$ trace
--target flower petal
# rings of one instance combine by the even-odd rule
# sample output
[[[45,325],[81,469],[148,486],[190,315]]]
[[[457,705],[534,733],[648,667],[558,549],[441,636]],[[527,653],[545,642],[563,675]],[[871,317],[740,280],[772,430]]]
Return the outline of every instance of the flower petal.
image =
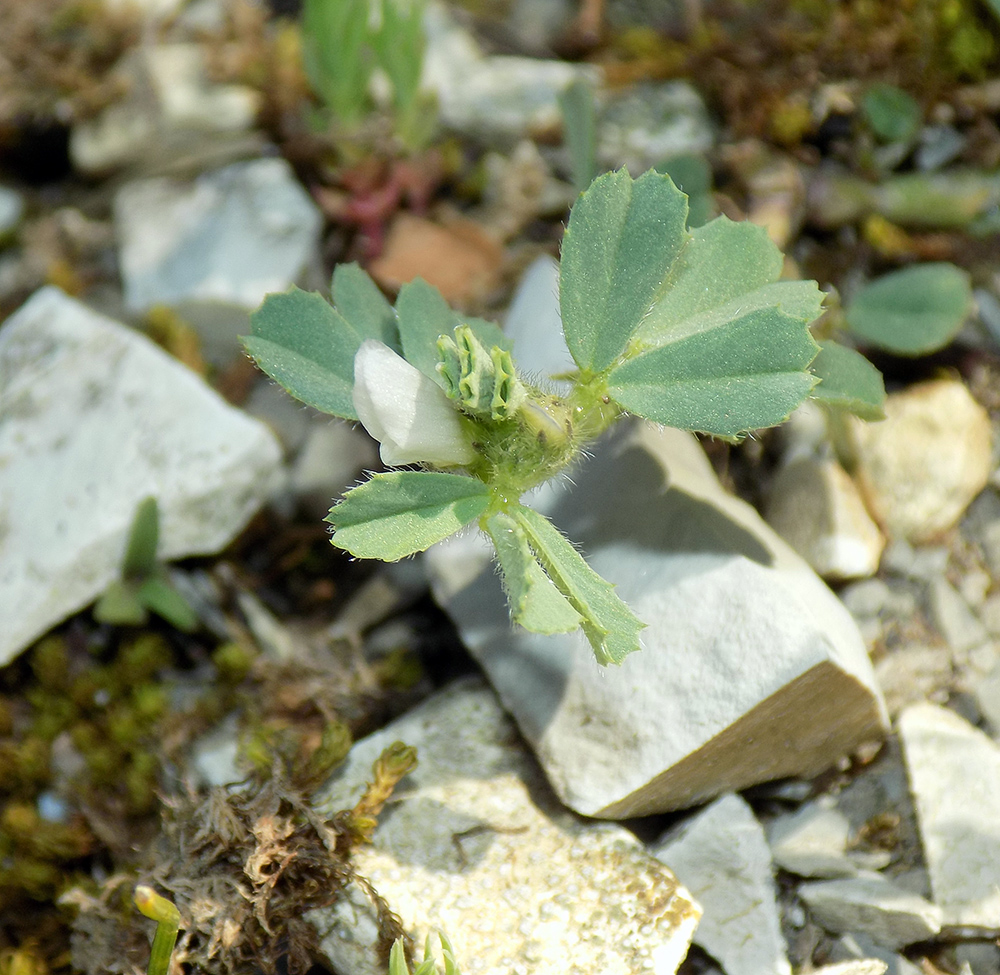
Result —
[[[369,339],[361,344],[355,358],[353,399],[356,411],[366,430],[381,443],[380,455],[387,466],[397,466],[420,462],[446,467],[467,464],[475,459],[476,454],[462,428],[458,413],[438,385],[381,342]]]

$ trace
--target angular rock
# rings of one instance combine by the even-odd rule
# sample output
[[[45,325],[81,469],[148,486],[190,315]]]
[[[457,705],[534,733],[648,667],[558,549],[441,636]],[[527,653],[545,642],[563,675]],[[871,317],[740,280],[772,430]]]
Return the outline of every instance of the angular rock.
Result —
[[[967,602],[950,584],[945,577],[939,577],[931,582],[928,595],[929,606],[932,617],[939,631],[952,651],[959,656],[986,642],[989,636],[985,627],[971,610]]]
[[[804,806],[794,813],[774,819],[769,825],[767,834],[774,863],[785,870],[803,877],[826,878],[853,876],[858,868],[847,856],[847,845],[850,834],[850,825],[846,816],[835,808],[814,802]]]
[[[534,749],[562,801],[582,814],[618,818],[686,807],[771,778],[815,775],[862,742],[881,737],[886,716],[864,646],[850,614],[802,560],[771,531],[751,507],[722,490],[703,451],[690,434],[636,424],[618,429],[593,446],[592,456],[573,471],[574,487],[551,482],[535,495],[535,503],[582,548],[595,570],[618,586],[618,592],[648,626],[643,632],[644,648],[619,667],[599,668],[581,632],[549,637],[512,630],[501,585],[489,563],[489,548],[475,535],[456,536],[427,552],[436,594]],[[521,367],[540,374],[556,359],[553,339],[531,323],[558,321],[556,294],[540,288],[534,316],[523,305],[507,324]]]
[[[46,630],[95,599],[119,573],[127,533],[138,503],[149,494],[158,497],[161,515],[160,555],[165,559],[218,551],[228,543],[279,485],[280,449],[270,431],[227,404],[198,377],[145,338],[50,287],[35,294],[0,330],[0,620],[0,664],[5,663]]]
[[[898,728],[904,751],[934,901],[943,910],[943,927],[973,937],[996,937],[1000,932],[1000,830],[997,817],[1000,806],[1000,747],[968,722],[946,709],[925,702],[908,708],[899,718]]]
[[[225,135],[247,131],[253,124],[260,102],[260,94],[245,86],[209,82],[207,49],[194,43],[171,43],[140,47],[127,55],[118,71],[127,90],[127,97],[110,105],[95,118],[76,124],[70,137],[70,153],[75,167],[86,173],[99,173],[130,164],[160,165],[189,153],[218,148]]]
[[[650,851],[671,869],[701,905],[703,914],[693,940],[720,962],[727,975],[790,975],[791,970],[780,925],[770,853],[761,827],[748,804],[736,794],[729,793],[683,824],[678,834],[669,833],[654,844]]]
[[[886,962],[876,959],[859,959],[825,966],[813,970],[813,975],[885,975],[887,968]]]
[[[799,887],[798,894],[807,905],[814,919],[828,930],[836,933],[853,932],[866,934],[883,947],[894,949],[931,938],[939,932],[941,925],[941,910],[934,904],[895,885],[880,874],[872,873],[855,877],[807,883]]]
[[[235,349],[235,335],[246,326],[246,311],[255,308],[268,292],[285,290],[298,279],[315,258],[322,218],[284,159],[269,158],[234,164],[188,181],[154,178],[126,183],[115,196],[114,209],[126,303],[131,312],[142,313],[157,303],[175,307],[196,324],[212,321],[213,316],[232,319],[227,338],[228,348]]]
[[[885,541],[878,527],[867,513],[855,483],[837,462],[831,459],[803,458],[786,465],[778,473],[773,483],[765,516],[768,523],[787,542],[824,578],[840,580],[868,577],[877,571]]]
[[[389,743],[400,740],[417,748],[419,764],[396,789],[375,830],[372,845],[359,848],[352,861],[421,943],[431,927],[443,929],[453,943],[463,971],[493,975],[522,971],[538,975],[631,975],[638,971],[672,974],[685,956],[700,910],[666,867],[645,852],[632,834],[612,824],[584,824],[558,806],[491,692],[477,679],[454,684],[399,720],[355,745],[341,773],[316,800],[329,813],[354,805],[371,773],[372,763]],[[310,917],[323,933],[322,950],[343,975],[384,975],[385,964],[374,956],[374,910],[356,888],[348,899]]]
[[[992,470],[991,427],[987,411],[973,399],[962,381],[946,379],[924,382],[888,396],[885,405],[886,419],[876,424],[852,420],[850,427],[857,461],[856,477],[871,513],[890,537],[916,542],[930,541],[957,523],[967,507],[986,484]]]
[[[436,94],[441,121],[450,128],[488,143],[509,149],[525,136],[558,133],[562,118],[558,95],[578,78],[597,86],[599,75],[594,67],[561,61],[503,55],[484,56],[473,36],[454,21],[442,4],[429,4],[425,14],[427,38],[422,84]]]
[[[837,962],[852,960],[877,960],[886,964],[886,975],[923,975],[922,970],[903,956],[877,944],[865,934],[848,934],[839,939],[830,951],[830,961]]]

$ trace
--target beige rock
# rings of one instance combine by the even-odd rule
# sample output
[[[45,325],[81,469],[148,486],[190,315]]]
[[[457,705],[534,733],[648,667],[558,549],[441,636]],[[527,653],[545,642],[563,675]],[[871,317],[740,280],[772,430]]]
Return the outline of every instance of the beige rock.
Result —
[[[633,834],[614,824],[582,822],[557,804],[491,691],[479,680],[467,680],[451,686],[388,727],[355,744],[344,767],[320,800],[329,813],[353,806],[371,775],[372,763],[389,743],[399,740],[416,747],[420,763],[396,789],[375,830],[372,844],[355,850],[353,867],[372,884],[420,944],[431,927],[443,930],[452,942],[462,971],[469,975],[510,975],[521,971],[539,975],[673,975],[685,956],[701,910],[667,867],[646,852]],[[385,975],[375,948],[374,910],[368,898],[355,887],[333,909],[313,912],[310,919],[324,932],[322,950],[343,975]]]
[[[885,540],[866,510],[855,483],[835,460],[806,457],[793,462],[782,469],[776,477],[766,513],[767,522],[824,578],[841,580],[869,577],[877,571]]]
[[[991,426],[986,410],[974,400],[962,382],[951,379],[924,382],[886,398],[886,419],[878,423],[851,422],[851,434],[857,462],[856,478],[871,513],[891,538],[901,537],[913,542],[929,541],[957,523],[964,511],[986,484],[991,472]]]

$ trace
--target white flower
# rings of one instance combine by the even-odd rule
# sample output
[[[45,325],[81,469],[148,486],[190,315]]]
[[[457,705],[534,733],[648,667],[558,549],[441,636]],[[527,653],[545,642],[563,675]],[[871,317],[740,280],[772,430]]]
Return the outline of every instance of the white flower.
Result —
[[[421,462],[440,467],[463,466],[475,460],[476,453],[461,426],[459,414],[438,385],[380,341],[368,339],[361,343],[355,358],[353,400],[358,417],[368,433],[380,442],[380,457],[386,466],[399,466]]]

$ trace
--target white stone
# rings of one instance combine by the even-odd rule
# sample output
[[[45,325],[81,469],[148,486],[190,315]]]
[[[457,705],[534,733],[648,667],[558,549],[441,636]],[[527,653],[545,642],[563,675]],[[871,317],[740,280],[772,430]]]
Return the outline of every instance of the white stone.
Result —
[[[857,932],[868,934],[876,943],[894,950],[935,936],[941,928],[941,911],[939,907],[918,896],[900,888],[878,873],[854,877],[806,883],[799,887],[798,894],[807,905],[814,919],[828,930],[836,933]]]
[[[944,912],[943,926],[986,938],[1000,935],[1000,749],[985,734],[951,711],[925,702],[910,707],[899,717],[898,728],[904,751],[934,901]]]
[[[972,500],[985,486],[992,470],[991,427],[987,411],[974,400],[961,380],[945,379],[919,383],[901,392],[888,395],[885,406],[886,420],[874,424],[848,418],[857,464],[856,477],[871,513],[890,537],[916,542],[930,541],[957,523]]]
[[[752,508],[722,490],[703,451],[688,433],[639,424],[619,429],[593,446],[591,457],[570,473],[575,484],[549,482],[533,501],[579,545],[596,571],[618,586],[618,592],[648,626],[642,633],[643,648],[618,667],[599,668],[582,632],[549,637],[512,630],[500,583],[489,564],[490,550],[475,534],[459,535],[429,550],[427,559],[435,592],[534,749],[562,801],[582,814],[618,818],[686,807],[773,778],[816,775],[860,744],[883,735],[885,713],[865,648],[850,614],[808,566],[771,531]],[[540,372],[549,365],[552,340],[526,325],[509,330],[522,369]],[[554,321],[555,294],[539,289],[536,321]],[[531,323],[526,308],[516,322]]]
[[[987,630],[970,608],[967,602],[950,584],[945,577],[939,577],[931,582],[928,595],[929,606],[933,620],[941,634],[953,652],[960,655],[986,642],[989,637]]]
[[[313,260],[323,219],[284,159],[270,158],[230,165],[189,182],[156,177],[125,184],[116,195],[114,209],[126,303],[129,309],[140,314],[154,305],[229,304],[244,309],[256,308],[268,292],[287,290]]]
[[[149,494],[158,498],[161,515],[160,555],[165,559],[216,552],[227,544],[279,485],[280,447],[267,429],[223,401],[200,378],[143,337],[51,287],[37,293],[0,329],[0,620],[0,663],[4,663],[56,623],[90,603],[118,576],[128,529],[139,502]]]
[[[727,975],[791,975],[775,897],[775,888],[770,854],[763,830],[748,804],[736,794],[728,793],[683,824],[678,834],[671,832],[652,846],[652,853],[673,871],[702,907],[703,915],[693,940],[720,962]]]
[[[887,975],[923,975],[923,971],[903,956],[877,944],[868,936],[863,934],[846,934],[840,938],[830,951],[830,961],[878,960],[885,963]]]
[[[873,959],[858,959],[825,966],[813,970],[812,975],[885,975],[888,967],[884,961]]]
[[[207,49],[194,43],[172,43],[139,47],[127,56],[118,71],[129,93],[124,99],[113,103],[94,118],[78,123],[71,132],[70,153],[75,167],[86,173],[102,173],[121,166],[145,163],[160,167],[168,160],[217,143],[227,134],[246,132],[253,124],[260,104],[260,94],[245,86],[213,83],[208,78]]]
[[[846,855],[851,826],[846,816],[835,808],[815,802],[804,806],[794,813],[779,817],[770,823],[767,832],[768,839],[775,864],[787,871],[804,877],[825,878],[852,876],[857,872],[857,867]]]
[[[686,954],[700,911],[667,867],[645,852],[633,835],[613,824],[581,822],[554,803],[534,762],[527,755],[492,693],[477,679],[454,684],[386,728],[355,744],[339,775],[315,800],[326,815],[354,806],[371,774],[372,763],[392,741],[416,746],[420,764],[397,786],[369,845],[358,848],[351,859],[355,869],[372,884],[420,944],[431,927],[442,929],[453,943],[461,970],[469,975],[595,975],[673,974]],[[337,970],[347,975],[384,975],[385,967],[374,957],[374,911],[356,888],[349,899],[311,917],[324,935],[321,948]]]
[[[768,523],[787,542],[825,579],[839,580],[869,577],[877,571],[885,541],[878,527],[867,513],[855,483],[835,460],[806,457],[789,463],[780,470],[774,480],[765,516]]]
[[[688,154],[702,154],[711,148],[714,142],[714,133],[704,101],[695,87],[686,81],[673,81],[630,85],[624,92],[605,96],[598,112],[596,153],[600,166],[606,169],[615,169],[625,166],[635,177],[673,157]]]
[[[429,4],[425,14],[427,41],[421,85],[436,94],[441,121],[450,128],[493,144],[510,147],[526,135],[559,132],[562,117],[558,95],[578,78],[596,86],[599,76],[597,70],[591,66],[562,61],[504,55],[484,56],[473,37],[453,21],[442,4]]]

